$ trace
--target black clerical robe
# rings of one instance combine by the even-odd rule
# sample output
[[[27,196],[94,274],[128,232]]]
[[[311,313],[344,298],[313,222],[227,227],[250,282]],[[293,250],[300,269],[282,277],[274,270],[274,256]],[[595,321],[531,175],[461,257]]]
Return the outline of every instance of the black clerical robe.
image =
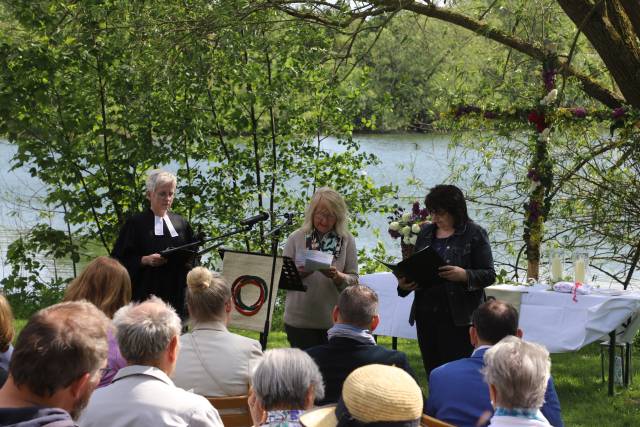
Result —
[[[178,214],[167,212],[170,220],[179,236],[172,237],[163,219],[163,236],[156,236],[154,230],[155,225],[153,212],[149,209],[144,212],[134,215],[127,220],[121,230],[111,255],[120,261],[128,270],[132,284],[132,294],[133,300],[140,301],[147,299],[152,294],[171,304],[182,318],[185,314],[185,298],[186,276],[191,267],[189,256],[176,256],[168,257],[168,262],[162,266],[154,267],[142,265],[140,260],[144,256],[160,252],[170,247],[177,247],[194,241],[193,232],[188,222]]]

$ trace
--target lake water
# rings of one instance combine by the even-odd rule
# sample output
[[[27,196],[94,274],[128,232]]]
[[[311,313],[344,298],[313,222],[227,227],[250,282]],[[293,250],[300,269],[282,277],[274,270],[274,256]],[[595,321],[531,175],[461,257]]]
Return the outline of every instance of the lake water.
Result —
[[[360,135],[354,138],[360,142],[362,150],[374,154],[380,159],[381,164],[370,167],[364,172],[370,176],[376,184],[396,184],[399,188],[399,195],[408,209],[414,199],[422,201],[428,188],[439,183],[446,182],[449,174],[448,166],[450,162],[465,162],[474,161],[471,157],[449,147],[449,135],[397,134],[385,134],[383,135]],[[4,261],[7,247],[18,235],[33,226],[39,219],[44,218],[57,228],[64,226],[60,215],[50,215],[43,207],[40,200],[45,194],[45,187],[40,181],[29,176],[28,171],[23,169],[10,171],[10,160],[15,152],[15,147],[0,139],[0,183],[2,190],[0,194],[0,253],[3,278],[8,272]],[[388,221],[385,215],[373,214],[368,218],[372,226],[358,230],[357,247],[373,248],[377,242],[377,230],[390,255],[399,255],[399,241],[391,238],[387,232]],[[47,273],[53,275],[72,276],[71,264],[48,259],[42,259],[47,266]],[[322,143],[324,148],[330,151],[341,150],[335,139],[327,138]],[[507,256],[494,249],[496,261],[505,261]],[[471,206],[470,213],[474,216],[477,207]]]

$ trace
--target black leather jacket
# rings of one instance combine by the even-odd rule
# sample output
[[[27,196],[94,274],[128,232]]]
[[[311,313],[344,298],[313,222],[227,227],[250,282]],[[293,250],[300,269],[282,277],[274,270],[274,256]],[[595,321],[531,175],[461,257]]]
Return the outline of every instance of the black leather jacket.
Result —
[[[444,286],[449,311],[456,326],[470,325],[471,321],[471,315],[484,299],[484,288],[494,283],[496,276],[491,249],[486,231],[481,227],[473,222],[469,222],[458,228],[448,240],[444,258],[447,264],[462,267],[467,271],[468,280],[467,284],[452,282],[442,279],[440,283],[423,283],[415,292],[415,298],[411,310],[409,322],[414,323],[416,310],[425,309],[434,303],[428,297],[427,287],[435,285]],[[430,245],[435,237],[436,226],[431,223],[423,226],[416,243],[416,251]],[[403,297],[411,293],[398,289],[398,294]]]

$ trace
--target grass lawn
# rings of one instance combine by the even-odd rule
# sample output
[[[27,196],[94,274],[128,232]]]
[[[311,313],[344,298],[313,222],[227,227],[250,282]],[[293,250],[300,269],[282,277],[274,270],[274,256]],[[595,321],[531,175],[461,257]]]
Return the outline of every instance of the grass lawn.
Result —
[[[607,396],[607,384],[601,382],[600,343],[594,343],[574,353],[552,354],[552,373],[561,404],[563,420],[567,427],[592,426],[612,427],[623,426],[640,426],[640,350],[635,346],[632,364],[632,383],[628,389],[616,386],[616,394],[612,397]],[[425,373],[423,369],[417,342],[400,338],[397,348],[406,353],[414,370],[417,374],[421,387],[427,396],[428,391]],[[268,348],[288,347],[285,333],[277,331],[269,335]],[[380,337],[378,343],[391,349],[391,338]],[[236,332],[258,339],[258,333],[243,331]]]

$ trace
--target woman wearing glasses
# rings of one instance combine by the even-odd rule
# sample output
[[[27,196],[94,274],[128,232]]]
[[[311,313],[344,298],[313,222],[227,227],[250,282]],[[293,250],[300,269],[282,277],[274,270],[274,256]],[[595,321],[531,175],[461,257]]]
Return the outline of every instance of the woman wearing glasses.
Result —
[[[191,227],[187,220],[171,210],[176,193],[177,178],[172,173],[157,169],[149,172],[146,182],[146,196],[149,201],[149,208],[128,218],[122,227],[112,252],[112,256],[120,261],[128,270],[132,284],[132,300],[143,301],[154,295],[171,304],[183,320],[186,316],[185,298],[186,276],[192,267],[193,258],[187,250],[173,256],[161,256],[162,251],[171,247],[177,247],[193,242],[195,237]]]
[[[429,281],[408,282],[403,278],[398,279],[398,294],[403,297],[415,290],[415,295],[408,322],[416,325],[418,340],[427,377],[434,368],[447,362],[471,356],[473,348],[469,340],[469,328],[473,311],[480,305],[484,297],[484,288],[492,284],[496,277],[490,244],[486,231],[469,218],[464,195],[460,189],[452,185],[437,185],[429,191],[424,202],[431,216],[433,222],[423,225],[415,246],[416,251],[431,246],[440,255],[447,265],[439,268],[439,279],[433,282]]]
[[[291,347],[304,349],[327,342],[327,330],[333,326],[332,312],[340,292],[347,286],[357,284],[358,272],[357,252],[354,238],[347,229],[348,213],[344,199],[339,193],[329,187],[322,187],[315,192],[305,212],[305,219],[302,227],[291,234],[286,242],[283,254],[295,260],[304,283],[307,287],[307,292],[287,291],[284,318],[286,334]],[[330,268],[311,272],[304,269],[306,250],[313,250],[331,254],[333,260]]]

